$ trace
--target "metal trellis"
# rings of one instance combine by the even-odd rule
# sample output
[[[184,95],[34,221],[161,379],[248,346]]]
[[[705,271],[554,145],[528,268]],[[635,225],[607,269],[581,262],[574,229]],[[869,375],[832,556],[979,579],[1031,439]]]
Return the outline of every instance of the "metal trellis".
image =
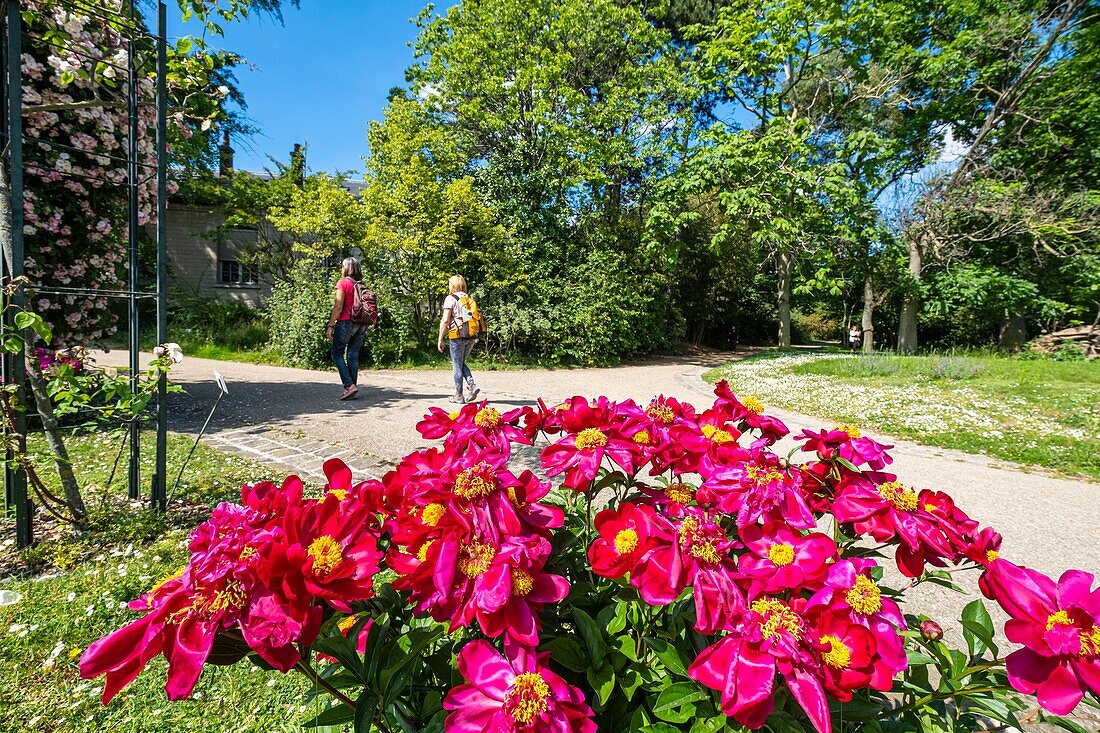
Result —
[[[99,6],[92,9],[76,0],[56,0],[56,4],[66,10],[108,22],[123,38],[127,52],[125,96],[127,147],[125,162],[127,197],[127,233],[128,273],[126,290],[37,286],[38,293],[124,299],[128,305],[130,379],[132,391],[136,391],[139,371],[139,300],[156,299],[156,336],[159,343],[167,342],[167,294],[166,223],[167,171],[166,5],[162,2],[157,3],[156,34],[147,32],[131,1],[123,4],[118,12]],[[0,122],[11,203],[11,257],[1,257],[0,281],[5,285],[24,274],[25,251],[23,210],[24,184],[22,87],[24,81],[21,58],[24,40],[35,39],[25,28],[18,0],[3,0],[3,118]],[[139,189],[151,170],[156,175],[156,280],[153,292],[142,292],[139,275],[140,211]],[[155,402],[156,454],[150,497],[152,507],[165,512],[167,500],[166,452],[167,434],[167,378],[162,375],[157,385]],[[23,472],[12,468],[12,450],[4,474],[6,509],[15,515],[17,545],[23,548],[33,541],[32,519],[34,511]],[[141,497],[140,446],[141,422],[135,414],[129,422],[128,496],[133,500]],[[4,381],[18,386],[23,404],[28,404],[23,354],[4,354],[1,369]],[[156,107],[156,142],[152,160],[140,156],[141,108]],[[155,72],[155,96],[150,100],[139,95],[139,78]],[[138,49],[155,47],[155,67],[151,68]],[[26,436],[26,415],[18,412],[15,433]],[[22,287],[11,296],[11,305],[22,308],[24,296]],[[4,316],[9,327],[14,326],[14,313],[7,307]]]

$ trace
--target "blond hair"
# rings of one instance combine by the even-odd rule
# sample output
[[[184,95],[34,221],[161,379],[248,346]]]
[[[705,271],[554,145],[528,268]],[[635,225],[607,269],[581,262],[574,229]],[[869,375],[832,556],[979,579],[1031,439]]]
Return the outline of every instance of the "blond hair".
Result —
[[[463,275],[457,274],[450,277],[448,282],[449,286],[449,293],[462,292],[466,292],[467,288],[467,282]]]

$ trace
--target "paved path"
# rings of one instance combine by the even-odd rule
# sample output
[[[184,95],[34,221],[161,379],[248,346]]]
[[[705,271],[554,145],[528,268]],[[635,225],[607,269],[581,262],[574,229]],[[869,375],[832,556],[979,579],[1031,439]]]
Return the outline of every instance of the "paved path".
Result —
[[[171,429],[187,432],[198,431],[217,394],[212,372],[223,373],[230,389],[208,431],[210,444],[247,455],[272,466],[276,478],[293,471],[317,479],[324,457],[340,454],[361,476],[378,475],[403,455],[426,444],[413,427],[431,405],[448,406],[450,371],[386,371],[361,374],[359,401],[337,402],[340,386],[334,372],[321,372],[188,358],[176,369],[172,377],[188,391],[172,398]],[[1052,575],[1071,566],[1100,574],[1100,500],[1100,484],[1051,477],[977,456],[900,441],[895,442],[893,472],[910,485],[947,490],[976,520],[995,527],[1004,535],[1004,556]],[[647,401],[656,394],[673,395],[701,406],[709,404],[710,387],[699,378],[704,370],[730,360],[728,353],[693,358],[657,359],[642,365],[597,369],[482,372],[476,375],[484,397],[504,408],[528,404],[540,395],[550,403],[575,394]],[[964,599],[923,585],[912,592],[913,606],[940,620],[957,619]],[[817,419],[772,409],[796,433],[803,427],[819,427]],[[126,354],[115,352],[100,360],[123,364]],[[975,587],[975,577],[960,578],[963,587]]]

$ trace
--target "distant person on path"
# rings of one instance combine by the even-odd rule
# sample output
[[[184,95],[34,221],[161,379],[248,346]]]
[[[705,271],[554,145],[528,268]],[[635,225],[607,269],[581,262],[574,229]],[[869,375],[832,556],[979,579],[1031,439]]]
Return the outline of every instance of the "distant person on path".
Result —
[[[732,352],[736,352],[739,342],[739,338],[738,331],[736,325],[731,326],[729,341],[730,339],[730,347]]]
[[[331,355],[343,383],[343,390],[339,396],[338,400],[350,400],[359,398],[357,382],[360,352],[366,335],[366,325],[352,322],[352,312],[356,296],[356,287],[363,282],[359,261],[352,257],[343,259],[340,279],[334,289],[334,300],[325,333],[325,339],[332,342]]]
[[[449,401],[461,404],[474,401],[480,392],[466,361],[482,329],[482,324],[476,303],[467,293],[467,283],[462,275],[457,274],[449,278],[449,293],[443,301],[437,348],[441,353],[444,348],[444,339],[448,338],[455,390]],[[463,380],[465,380],[469,389],[468,399],[463,397]]]
[[[861,345],[861,339],[862,335],[859,327],[853,325],[850,329],[848,334],[849,346],[851,350],[855,351],[859,349]]]

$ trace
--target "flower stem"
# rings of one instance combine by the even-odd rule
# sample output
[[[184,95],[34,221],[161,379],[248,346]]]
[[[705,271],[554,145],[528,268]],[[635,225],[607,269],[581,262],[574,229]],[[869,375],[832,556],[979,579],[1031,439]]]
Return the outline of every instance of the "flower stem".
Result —
[[[308,677],[312,683],[323,689],[338,700],[353,710],[357,707],[355,701],[334,687],[327,680],[323,680],[304,657],[297,662],[294,668]]]
[[[999,687],[982,687],[953,691],[931,693],[911,703],[885,711],[879,717],[880,719],[891,718],[936,701],[955,697],[963,697],[975,694],[989,692],[995,692],[1004,688]]]

